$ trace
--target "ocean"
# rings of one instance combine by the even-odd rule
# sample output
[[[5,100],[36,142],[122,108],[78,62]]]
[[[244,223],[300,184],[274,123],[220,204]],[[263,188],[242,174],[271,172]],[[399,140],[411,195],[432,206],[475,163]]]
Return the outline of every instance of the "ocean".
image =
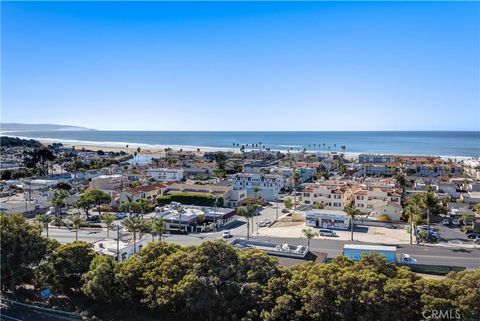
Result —
[[[297,152],[306,149],[310,151],[343,151],[340,146],[345,146],[345,154],[374,153],[405,155],[430,155],[450,157],[480,157],[480,131],[345,131],[293,132],[289,131],[263,132],[240,132],[154,131],[30,131],[28,132],[16,132],[2,133],[5,135],[77,144],[101,146],[117,146],[124,147],[127,143],[130,147],[159,148],[169,147],[174,148],[199,148],[203,150],[238,150],[240,146],[245,145],[246,150],[250,150],[253,144],[260,144],[273,150]]]

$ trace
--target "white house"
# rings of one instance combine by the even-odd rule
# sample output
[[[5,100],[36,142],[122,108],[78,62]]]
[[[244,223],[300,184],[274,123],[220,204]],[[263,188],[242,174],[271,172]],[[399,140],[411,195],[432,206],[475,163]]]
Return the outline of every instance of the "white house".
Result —
[[[167,182],[180,181],[183,179],[184,175],[184,170],[182,169],[166,168],[153,168],[148,170],[148,175],[158,181]]]
[[[229,179],[233,184],[235,189],[243,189],[247,191],[247,197],[254,197],[255,195],[253,189],[255,186],[261,188],[260,192],[257,193],[257,197],[261,197],[267,201],[273,201],[277,199],[280,189],[284,187],[284,182],[283,178],[279,175],[266,174],[248,173],[241,173],[237,174],[231,175],[230,174]]]
[[[133,241],[128,241],[118,240],[111,238],[107,238],[93,243],[95,251],[101,255],[106,255],[110,256],[113,260],[117,260],[117,252],[118,254],[118,261],[125,261],[134,254],[134,246]],[[135,249],[137,253],[144,245],[144,240],[137,240],[135,243]]]

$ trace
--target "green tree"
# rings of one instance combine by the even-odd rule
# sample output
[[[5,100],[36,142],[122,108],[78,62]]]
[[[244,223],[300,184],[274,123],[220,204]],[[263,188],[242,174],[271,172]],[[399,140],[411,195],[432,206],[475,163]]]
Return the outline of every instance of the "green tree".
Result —
[[[114,222],[116,217],[114,214],[110,213],[105,213],[101,215],[100,214],[101,221],[106,224],[107,230],[107,238],[109,238],[109,231],[113,222]]]
[[[25,218],[20,214],[0,214],[0,219],[1,269],[1,288],[4,289],[10,288],[13,293],[16,286],[23,282],[27,282],[32,279],[34,270],[48,254],[50,249],[54,247],[56,243],[49,240],[41,236],[41,227],[37,225],[29,224]]]
[[[310,242],[312,238],[317,237],[320,235],[316,232],[312,231],[312,229],[303,229],[302,232],[303,236],[307,239],[307,245],[308,249],[310,246]]]
[[[438,207],[439,203],[438,199],[432,191],[429,191],[423,195],[421,206],[426,210],[427,216],[427,220],[428,232],[430,229],[430,217],[431,211],[435,210]]]
[[[354,205],[347,207],[344,210],[344,212],[348,215],[350,219],[351,235],[351,240],[353,241],[354,220],[355,219],[359,212],[358,211]]]
[[[246,239],[248,240],[250,236],[250,215],[251,215],[250,211],[246,210],[248,209],[244,207],[240,207],[236,209],[236,214],[240,216],[245,217],[247,222],[247,230]]]
[[[38,215],[36,216],[36,220],[43,228],[46,233],[47,239],[49,236],[49,225],[52,221],[52,216],[47,214],[43,214],[45,215]]]
[[[90,263],[96,254],[89,243],[76,241],[59,246],[54,252],[49,263],[51,268],[49,277],[50,283],[57,289],[66,292],[80,288],[82,276],[89,270]]]
[[[142,220],[146,211],[150,208],[150,204],[148,200],[141,198],[143,199],[139,199],[137,202],[140,209]]]
[[[323,201],[319,203],[315,203],[314,206],[315,209],[324,209],[326,206],[324,202]]]
[[[297,191],[300,184],[301,178],[299,173],[297,172],[299,171],[295,171],[292,176],[293,182],[294,196],[294,200],[293,205],[294,209],[296,209],[296,205],[297,203],[296,199],[297,195]]]
[[[59,215],[60,213],[60,209],[65,206],[65,198],[69,195],[68,191],[67,191],[63,189],[55,189],[53,192],[52,196],[51,201],[52,206],[55,207],[55,215]]]
[[[162,237],[163,235],[166,231],[166,223],[164,219],[160,218],[161,219],[157,219],[150,222],[150,229],[152,236],[152,241],[156,240],[155,239],[155,235],[158,235],[159,237],[159,241],[162,241]]]
[[[290,210],[293,206],[293,202],[292,202],[291,198],[287,198],[284,200],[284,204],[286,208]]]
[[[69,219],[71,223],[73,228],[75,229],[76,237],[76,241],[78,241],[78,233],[81,226],[84,222],[82,218],[77,214],[72,214],[74,215],[70,215]]]
[[[128,217],[122,221],[122,224],[128,231],[133,233],[133,235],[134,253],[136,253],[137,246],[136,241],[137,237],[137,233],[141,231],[144,227],[144,222],[140,218],[136,218],[129,216],[131,217]]]
[[[93,301],[105,303],[109,303],[116,300],[117,294],[115,281],[115,273],[116,263],[108,256],[101,256],[99,255],[94,257],[89,266],[89,271],[84,274],[82,278],[83,285],[81,289],[84,294]]]

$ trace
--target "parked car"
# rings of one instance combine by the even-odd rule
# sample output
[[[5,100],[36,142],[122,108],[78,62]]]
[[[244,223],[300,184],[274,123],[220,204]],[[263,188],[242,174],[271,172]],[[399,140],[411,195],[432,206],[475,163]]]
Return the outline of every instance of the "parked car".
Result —
[[[456,226],[460,226],[461,224],[459,220],[457,219],[453,219],[452,221],[452,225]]]
[[[480,237],[480,233],[472,232],[474,233],[471,233],[467,234],[467,238],[471,239],[475,239],[479,237]]]
[[[452,224],[450,220],[448,219],[443,219],[441,222],[442,225],[445,226],[450,226]]]
[[[224,232],[223,230],[223,234],[222,237],[225,238],[230,238],[234,236],[232,235],[230,230],[225,230]]]
[[[119,220],[123,219],[127,217],[127,214],[122,212],[116,214],[116,219]]]
[[[289,213],[289,210],[285,208],[284,210],[283,208],[281,212],[284,213]]]
[[[480,243],[480,236],[478,236],[473,240],[474,242],[474,244],[479,245]]]
[[[87,220],[88,222],[93,223],[100,223],[101,221],[99,216],[97,215],[90,215],[90,216]]]
[[[268,226],[271,222],[268,220],[263,220],[259,222],[258,225],[260,227],[264,227]]]
[[[417,262],[417,260],[409,255],[409,254],[402,253],[399,262],[405,264],[416,264]]]
[[[337,236],[335,232],[333,230],[327,229],[320,229],[319,232],[320,236],[326,236],[333,237]]]

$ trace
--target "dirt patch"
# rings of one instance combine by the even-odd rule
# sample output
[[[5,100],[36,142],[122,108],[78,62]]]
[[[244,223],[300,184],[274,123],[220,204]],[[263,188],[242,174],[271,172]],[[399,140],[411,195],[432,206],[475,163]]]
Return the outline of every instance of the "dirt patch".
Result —
[[[269,227],[273,228],[278,227],[282,227],[295,226],[302,225],[305,223],[301,222],[295,222],[289,221],[291,222],[285,221],[278,221],[276,222]]]

